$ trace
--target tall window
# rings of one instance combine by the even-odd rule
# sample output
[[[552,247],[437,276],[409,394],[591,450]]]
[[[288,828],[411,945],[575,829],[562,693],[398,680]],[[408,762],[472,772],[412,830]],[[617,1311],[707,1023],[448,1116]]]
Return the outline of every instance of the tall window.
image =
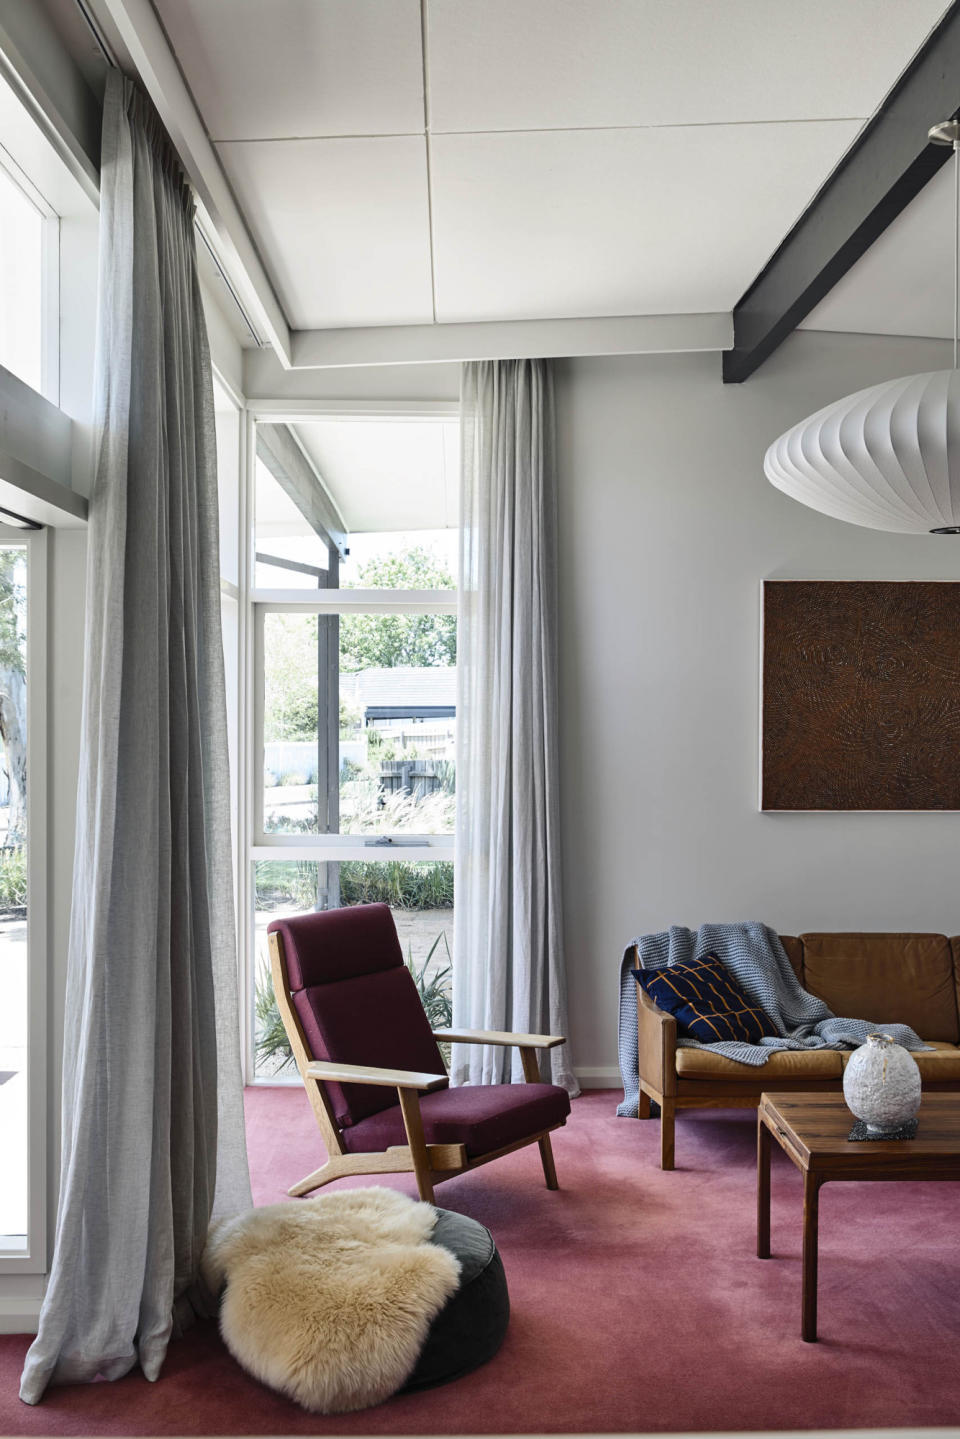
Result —
[[[254,516],[255,756],[257,806],[251,880],[253,940],[253,1074],[262,1080],[293,1071],[271,995],[265,933],[271,918],[378,900],[391,905],[404,952],[436,1024],[448,1021],[453,929],[453,836],[455,805],[456,668],[457,421],[413,416],[396,419],[331,419],[258,429]]]
[[[34,935],[43,918],[43,893],[35,893],[37,876],[42,876],[42,837],[31,834],[30,816],[42,818],[43,753],[34,754],[31,740],[43,713],[35,714],[33,699],[42,644],[34,655],[34,627],[42,634],[43,533],[18,541],[11,530],[0,529],[0,1155],[0,1260],[29,1261],[32,1249],[39,1251],[38,1212],[42,1212],[40,1156],[31,1152],[29,1138],[40,1096],[37,1069],[41,1054],[31,1052],[30,1031],[43,1023],[43,934]],[[36,863],[31,863],[29,844],[37,843]],[[31,794],[31,777],[36,776],[40,795]]]

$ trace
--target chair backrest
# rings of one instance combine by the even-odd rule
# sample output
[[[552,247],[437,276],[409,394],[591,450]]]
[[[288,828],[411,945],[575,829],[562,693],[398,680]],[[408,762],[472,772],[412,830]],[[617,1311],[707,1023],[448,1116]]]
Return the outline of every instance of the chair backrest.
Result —
[[[384,904],[370,904],[314,913],[270,922],[268,930],[282,938],[290,998],[313,1059],[443,1074],[444,1065],[412,977],[404,962],[391,910]],[[325,1088],[338,1125],[343,1129],[398,1102],[395,1089],[379,1086],[329,1083]]]

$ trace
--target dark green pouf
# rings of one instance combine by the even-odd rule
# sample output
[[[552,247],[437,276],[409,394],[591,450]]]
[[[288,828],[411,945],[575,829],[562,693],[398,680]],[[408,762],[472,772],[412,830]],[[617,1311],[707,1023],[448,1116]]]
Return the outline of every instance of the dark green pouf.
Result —
[[[456,1380],[482,1365],[496,1354],[504,1338],[509,1320],[509,1298],[503,1265],[490,1232],[475,1220],[444,1210],[439,1211],[431,1242],[445,1247],[455,1255],[461,1266],[460,1286],[433,1321],[417,1363],[403,1392],[427,1388]]]

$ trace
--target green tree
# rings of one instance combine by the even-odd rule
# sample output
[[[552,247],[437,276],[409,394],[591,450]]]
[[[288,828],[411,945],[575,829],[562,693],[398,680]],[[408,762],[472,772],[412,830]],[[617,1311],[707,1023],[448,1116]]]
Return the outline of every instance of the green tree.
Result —
[[[392,668],[398,666],[450,666],[456,664],[456,619],[452,616],[415,615],[344,615],[340,622],[341,671],[354,672],[369,668]],[[449,570],[423,546],[415,546],[403,551],[369,561],[360,569],[357,587],[397,589],[453,589],[454,582]]]
[[[264,741],[297,741],[317,739],[317,616],[275,613],[267,617],[264,636]]]

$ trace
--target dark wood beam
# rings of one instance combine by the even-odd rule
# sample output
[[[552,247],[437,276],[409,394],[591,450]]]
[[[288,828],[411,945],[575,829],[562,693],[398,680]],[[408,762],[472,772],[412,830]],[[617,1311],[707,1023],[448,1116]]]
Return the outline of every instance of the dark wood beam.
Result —
[[[315,471],[285,424],[258,423],[256,432],[257,454],[318,535],[341,556],[345,553],[348,536],[342,519]]]
[[[734,348],[723,355],[723,382],[737,383],[747,379],[847,272],[951,156],[951,149],[928,142],[927,133],[931,125],[960,115],[960,0],[956,0],[768,263],[734,308]]]

